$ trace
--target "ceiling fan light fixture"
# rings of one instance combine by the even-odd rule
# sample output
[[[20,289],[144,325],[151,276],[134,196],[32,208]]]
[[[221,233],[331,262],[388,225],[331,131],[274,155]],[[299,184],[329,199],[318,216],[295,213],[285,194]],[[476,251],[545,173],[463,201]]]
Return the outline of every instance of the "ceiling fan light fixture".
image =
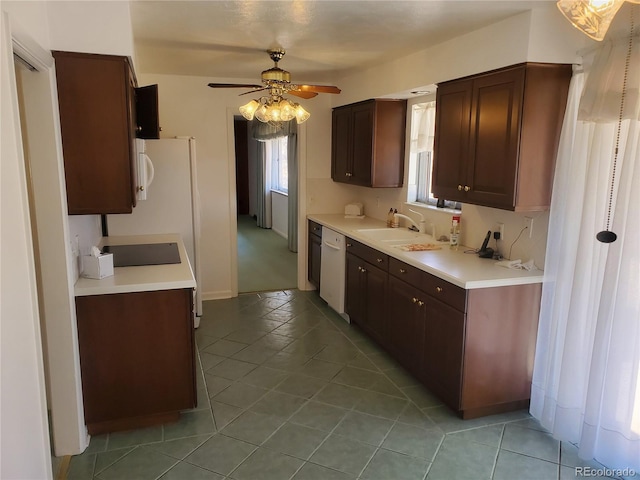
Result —
[[[557,7],[562,13],[571,23],[575,27],[591,38],[598,41],[602,41],[613,19],[625,0],[558,0]],[[640,0],[630,0],[634,3]]]
[[[265,96],[257,100],[253,100],[239,108],[240,112],[247,120],[251,120],[255,119],[261,122],[275,125],[295,119],[298,125],[310,118],[310,113],[297,103],[293,102],[281,97],[271,97]]]
[[[251,100],[251,101],[244,105],[238,108],[243,117],[250,121],[253,120],[256,111],[260,106],[259,102],[255,100]]]
[[[259,107],[256,109],[255,114],[255,119],[256,119],[261,122],[266,123],[270,122],[272,120],[270,119],[271,115],[269,111],[269,106],[261,102]]]
[[[295,105],[290,102],[286,99],[282,99],[279,103],[280,114],[282,121],[289,121],[297,117],[296,116]]]
[[[297,124],[301,124],[305,122],[310,117],[310,113],[305,110],[301,105],[297,104],[295,104],[295,116]]]

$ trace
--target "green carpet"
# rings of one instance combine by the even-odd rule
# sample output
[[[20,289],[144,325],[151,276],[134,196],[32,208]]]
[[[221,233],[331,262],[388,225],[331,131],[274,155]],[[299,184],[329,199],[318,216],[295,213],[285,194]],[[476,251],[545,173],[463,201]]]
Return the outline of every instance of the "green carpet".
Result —
[[[297,254],[288,250],[287,240],[271,230],[257,227],[254,219],[246,215],[238,216],[238,279],[239,293],[293,289],[297,288]]]

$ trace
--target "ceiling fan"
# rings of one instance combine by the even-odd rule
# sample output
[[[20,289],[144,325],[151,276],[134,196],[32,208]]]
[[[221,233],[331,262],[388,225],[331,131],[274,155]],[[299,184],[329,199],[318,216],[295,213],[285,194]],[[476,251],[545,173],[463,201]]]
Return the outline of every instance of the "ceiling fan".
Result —
[[[278,67],[278,62],[282,59],[286,52],[282,49],[277,49],[273,50],[266,50],[275,65],[271,68],[261,73],[262,85],[252,84],[214,83],[209,83],[208,86],[212,88],[249,88],[253,89],[240,95],[250,94],[255,92],[269,90],[272,97],[281,97],[285,94],[293,95],[302,98],[307,99],[315,97],[319,93],[329,93],[338,94],[342,91],[336,86],[312,85],[300,85],[291,83],[291,77],[289,72]]]

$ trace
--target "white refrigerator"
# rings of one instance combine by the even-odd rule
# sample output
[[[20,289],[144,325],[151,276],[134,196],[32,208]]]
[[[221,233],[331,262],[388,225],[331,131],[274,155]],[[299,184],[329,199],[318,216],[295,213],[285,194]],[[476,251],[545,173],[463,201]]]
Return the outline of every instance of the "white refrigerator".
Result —
[[[178,233],[182,236],[197,285],[195,293],[196,327],[202,314],[200,251],[200,218],[199,195],[197,187],[196,148],[195,138],[190,137],[178,137],[170,139],[144,140],[144,151],[153,164],[153,180],[146,190],[146,200],[139,200],[132,214],[107,215],[108,235],[130,235]]]

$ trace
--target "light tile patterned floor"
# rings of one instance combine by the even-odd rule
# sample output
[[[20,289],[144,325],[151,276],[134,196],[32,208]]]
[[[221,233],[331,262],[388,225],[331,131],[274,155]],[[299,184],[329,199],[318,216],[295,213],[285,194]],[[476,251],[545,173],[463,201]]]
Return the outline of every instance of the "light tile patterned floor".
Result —
[[[179,423],[128,432],[93,437],[88,450],[72,459],[67,479],[132,480],[212,480],[216,479],[253,480],[375,479],[382,480],[490,480],[567,480],[575,477],[575,466],[603,467],[578,460],[575,446],[556,441],[525,411],[461,421],[354,326],[350,326],[331,311],[315,292],[288,291],[242,295],[235,299],[205,302],[204,315],[196,335],[199,353],[198,386],[198,408],[183,413]]]

